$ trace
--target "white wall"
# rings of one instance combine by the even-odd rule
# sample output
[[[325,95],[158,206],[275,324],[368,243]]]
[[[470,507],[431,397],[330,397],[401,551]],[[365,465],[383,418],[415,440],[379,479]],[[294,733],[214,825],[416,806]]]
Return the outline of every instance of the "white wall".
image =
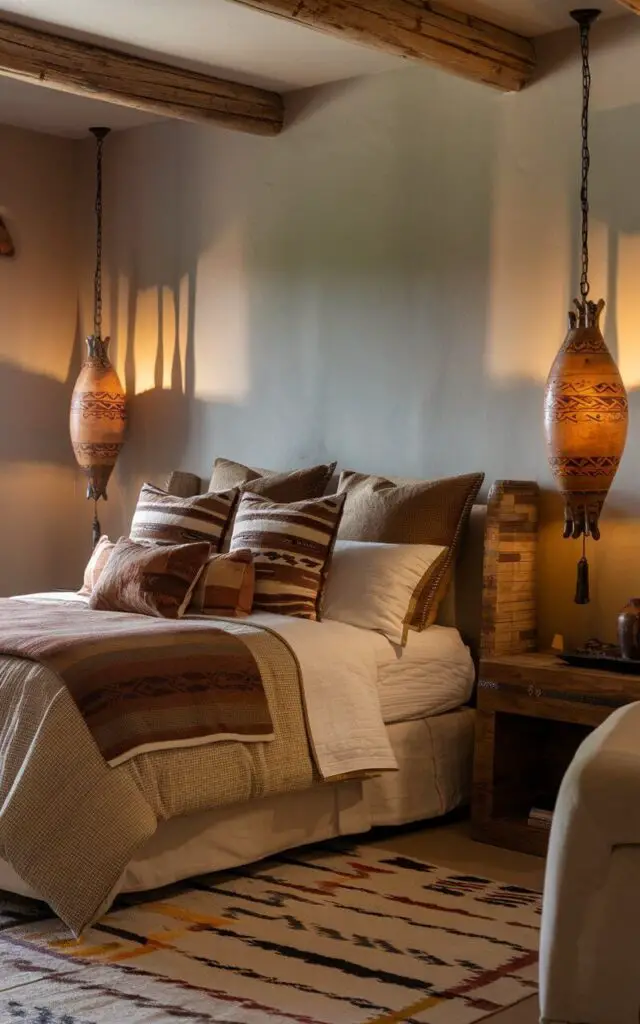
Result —
[[[0,127],[0,211],[10,228],[18,252],[14,259],[0,259],[0,556],[0,595],[75,584],[87,553],[88,540],[82,482],[76,470],[68,434],[69,399],[81,358],[78,336],[76,206],[78,175],[76,143],[6,127]]]
[[[635,283],[640,265],[640,19],[598,25],[594,48],[593,147],[593,290],[609,299],[607,334],[631,391],[632,422],[627,455],[607,507],[601,544],[592,546],[593,603],[584,610],[572,605],[578,545],[560,539],[560,511],[548,471],[542,431],[542,396],[546,374],[566,331],[566,313],[577,285],[580,78],[575,33],[555,38],[544,49],[545,78],[519,95],[507,96],[419,67],[299,94],[292,99],[288,131],[273,141],[170,122],[112,136],[106,151],[108,248],[112,279],[109,313],[119,369],[132,394],[130,438],[117,469],[103,523],[114,535],[123,530],[142,478],[161,479],[175,465],[206,474],[216,454],[281,468],[333,457],[351,468],[420,476],[484,469],[488,477],[536,478],[546,490],[541,575],[542,636],[564,630],[570,641],[594,633],[611,637],[617,611],[640,587],[638,536],[640,409],[640,308]]]

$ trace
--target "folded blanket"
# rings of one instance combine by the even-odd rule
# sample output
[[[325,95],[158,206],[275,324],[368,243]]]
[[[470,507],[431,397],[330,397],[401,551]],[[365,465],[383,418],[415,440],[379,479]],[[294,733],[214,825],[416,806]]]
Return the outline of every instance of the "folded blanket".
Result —
[[[139,753],[175,747],[187,747],[223,740],[258,742],[273,740],[273,726],[259,667],[254,656],[244,640],[207,622],[165,619],[115,612],[93,611],[83,604],[60,607],[0,598],[0,653],[35,661],[55,672],[65,685],[106,761],[113,767]]]

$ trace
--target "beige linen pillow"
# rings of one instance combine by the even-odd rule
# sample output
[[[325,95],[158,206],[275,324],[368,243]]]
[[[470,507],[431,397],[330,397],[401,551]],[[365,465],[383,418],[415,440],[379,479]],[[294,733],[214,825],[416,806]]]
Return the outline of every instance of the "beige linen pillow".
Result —
[[[216,616],[235,617],[251,614],[255,585],[255,570],[252,553],[247,549],[239,549],[228,553],[211,555],[197,583],[188,609],[190,613]]]
[[[278,473],[267,470],[254,469],[239,463],[224,459],[216,459],[214,465],[209,486],[210,491],[223,491],[235,487],[254,493],[278,502],[294,502],[323,496],[336,467],[336,463],[318,465],[307,468]]]
[[[205,541],[211,544],[215,552],[221,548],[230,525],[239,494],[237,488],[221,493],[209,493],[189,498],[177,496],[146,482],[142,487],[132,521],[130,539],[140,542],[149,541],[165,544],[180,544]]]
[[[446,548],[436,545],[386,544],[341,540],[336,540],[324,596],[323,617],[340,621],[366,629],[380,632],[394,644],[405,645],[417,601]]]
[[[108,561],[115,546],[115,542],[110,542],[108,535],[102,535],[95,547],[86,566],[84,573],[83,585],[78,593],[86,596],[90,595],[105,566]]]
[[[435,621],[439,604],[446,592],[460,540],[484,477],[482,473],[398,485],[385,478],[349,472],[342,472],[337,493],[347,496],[338,536],[342,539],[394,544],[423,544],[440,546],[445,549],[435,564],[421,591],[417,596],[415,608],[411,618],[410,629],[422,630]]]
[[[326,577],[345,498],[338,495],[286,504],[279,504],[252,493],[245,493],[240,500],[231,541],[231,551],[247,547],[253,554],[256,573],[253,611],[263,611],[315,620],[321,617],[322,598]]]
[[[129,612],[172,619],[181,618],[190,601],[195,585],[211,553],[211,546],[206,542],[177,545],[140,544],[124,537],[119,539],[89,599],[89,607],[97,610]]]

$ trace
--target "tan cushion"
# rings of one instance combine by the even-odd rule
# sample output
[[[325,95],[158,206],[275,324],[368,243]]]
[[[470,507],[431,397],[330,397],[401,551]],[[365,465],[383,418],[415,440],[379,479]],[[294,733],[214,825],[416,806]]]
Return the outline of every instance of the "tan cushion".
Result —
[[[166,544],[180,544],[207,541],[215,551],[219,550],[229,527],[239,493],[235,488],[222,493],[209,493],[189,498],[175,496],[147,482],[142,487],[131,525],[130,538],[138,542],[149,541]]]
[[[99,540],[91,555],[84,572],[84,576],[83,585],[79,593],[86,596],[90,595],[106,564],[116,544],[110,541],[108,535],[102,535]]]
[[[230,617],[237,617],[251,613],[253,601],[255,582],[255,570],[252,553],[247,549],[240,549],[224,554],[215,554],[210,557],[195,587],[189,609],[190,613]]]
[[[425,544],[442,546],[445,550],[425,575],[409,627],[420,631],[433,623],[450,579],[458,545],[475,499],[484,479],[484,474],[478,473],[455,477],[397,485],[385,478],[349,472],[341,473],[338,492],[347,496],[339,532],[340,539],[393,544]]]
[[[216,459],[209,486],[210,491],[222,491],[237,487],[279,502],[294,502],[323,496],[336,466],[336,462],[285,472],[274,472],[267,470],[254,469],[239,463],[224,459]]]
[[[211,546],[206,542],[178,545],[139,544],[127,538],[120,538],[94,588],[89,600],[89,607],[99,610],[130,612],[172,619],[181,617],[189,603],[196,583],[211,553]]]
[[[231,550],[248,547],[253,553],[256,572],[253,611],[263,611],[315,620],[320,618],[324,586],[345,497],[338,495],[286,504],[280,504],[251,493],[245,493],[240,500],[231,541]]]

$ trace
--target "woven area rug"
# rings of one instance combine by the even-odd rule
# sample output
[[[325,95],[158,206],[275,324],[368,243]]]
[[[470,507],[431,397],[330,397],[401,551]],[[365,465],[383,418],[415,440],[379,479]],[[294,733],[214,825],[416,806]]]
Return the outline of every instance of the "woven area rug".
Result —
[[[536,993],[540,894],[473,876],[462,875],[387,851],[364,845],[335,852],[324,849],[295,854],[225,875],[206,876],[177,888],[122,902],[77,942],[58,921],[44,915],[42,905],[7,896],[0,900],[0,1021],[4,1024],[169,1024],[176,1022],[243,1024],[393,1024],[404,1021],[426,1024],[471,1024]]]

